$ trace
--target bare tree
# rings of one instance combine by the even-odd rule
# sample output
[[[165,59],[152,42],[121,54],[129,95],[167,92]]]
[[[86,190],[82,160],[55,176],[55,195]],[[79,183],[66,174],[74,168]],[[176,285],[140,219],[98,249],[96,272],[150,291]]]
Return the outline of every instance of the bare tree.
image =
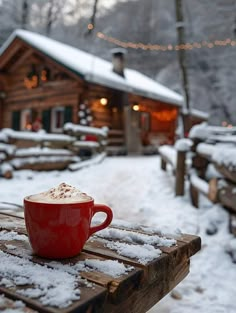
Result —
[[[29,8],[28,0],[23,0],[22,5],[22,20],[21,25],[23,26],[20,26],[24,29],[28,28],[27,27],[28,22]]]
[[[55,24],[55,22],[59,20],[59,19],[62,15],[62,10],[65,4],[65,1],[59,0],[50,0],[49,2],[48,0],[47,7],[48,7],[46,17],[46,34],[49,35],[50,35],[53,24]]]

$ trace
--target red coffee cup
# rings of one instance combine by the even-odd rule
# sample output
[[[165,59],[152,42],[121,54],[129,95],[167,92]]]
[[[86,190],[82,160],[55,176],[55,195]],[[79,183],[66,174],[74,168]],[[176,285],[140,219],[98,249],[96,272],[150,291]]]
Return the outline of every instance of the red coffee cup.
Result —
[[[94,200],[89,196],[89,201],[84,202],[62,203],[44,203],[30,200],[30,196],[24,198],[24,206],[25,222],[32,250],[39,256],[47,258],[67,258],[72,257],[80,253],[87,239],[94,233],[107,227],[111,223],[113,216],[112,211],[108,206],[101,204],[94,204]],[[92,217],[99,212],[103,212],[107,215],[104,222],[99,225],[91,226]]]

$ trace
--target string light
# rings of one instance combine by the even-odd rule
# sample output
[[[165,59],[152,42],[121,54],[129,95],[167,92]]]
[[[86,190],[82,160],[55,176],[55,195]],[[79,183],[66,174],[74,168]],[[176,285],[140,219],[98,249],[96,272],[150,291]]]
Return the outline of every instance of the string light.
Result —
[[[90,22],[87,26],[88,30],[93,30],[94,29],[94,25],[91,23]]]
[[[235,47],[236,45],[236,40],[230,39],[232,38],[227,38],[223,40],[206,41],[206,40],[198,42],[188,43],[177,45],[170,44],[166,45],[150,44],[146,44],[139,42],[140,43],[130,42],[125,42],[111,36],[109,36],[99,31],[96,35],[98,38],[109,42],[121,47],[125,48],[138,49],[145,50],[164,51],[162,52],[168,51],[189,50],[206,48],[211,49],[217,47],[228,46]]]

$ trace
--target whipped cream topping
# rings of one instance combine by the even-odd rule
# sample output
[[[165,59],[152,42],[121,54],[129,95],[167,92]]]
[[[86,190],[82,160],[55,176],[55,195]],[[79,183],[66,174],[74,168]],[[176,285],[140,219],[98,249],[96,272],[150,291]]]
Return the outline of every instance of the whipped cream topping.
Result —
[[[83,202],[87,202],[92,200],[92,198],[85,193],[74,187],[65,183],[62,183],[56,187],[52,188],[47,191],[37,194],[28,197],[29,200],[34,202],[51,203],[68,203]]]

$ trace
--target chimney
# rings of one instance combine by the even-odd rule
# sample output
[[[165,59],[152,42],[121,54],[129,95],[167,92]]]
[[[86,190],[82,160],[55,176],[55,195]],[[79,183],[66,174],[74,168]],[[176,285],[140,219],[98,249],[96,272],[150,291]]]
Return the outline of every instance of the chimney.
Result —
[[[125,55],[127,52],[128,51],[122,48],[115,48],[111,50],[112,55],[112,59],[113,71],[114,72],[119,75],[123,77],[126,75],[124,75],[125,61]]]

